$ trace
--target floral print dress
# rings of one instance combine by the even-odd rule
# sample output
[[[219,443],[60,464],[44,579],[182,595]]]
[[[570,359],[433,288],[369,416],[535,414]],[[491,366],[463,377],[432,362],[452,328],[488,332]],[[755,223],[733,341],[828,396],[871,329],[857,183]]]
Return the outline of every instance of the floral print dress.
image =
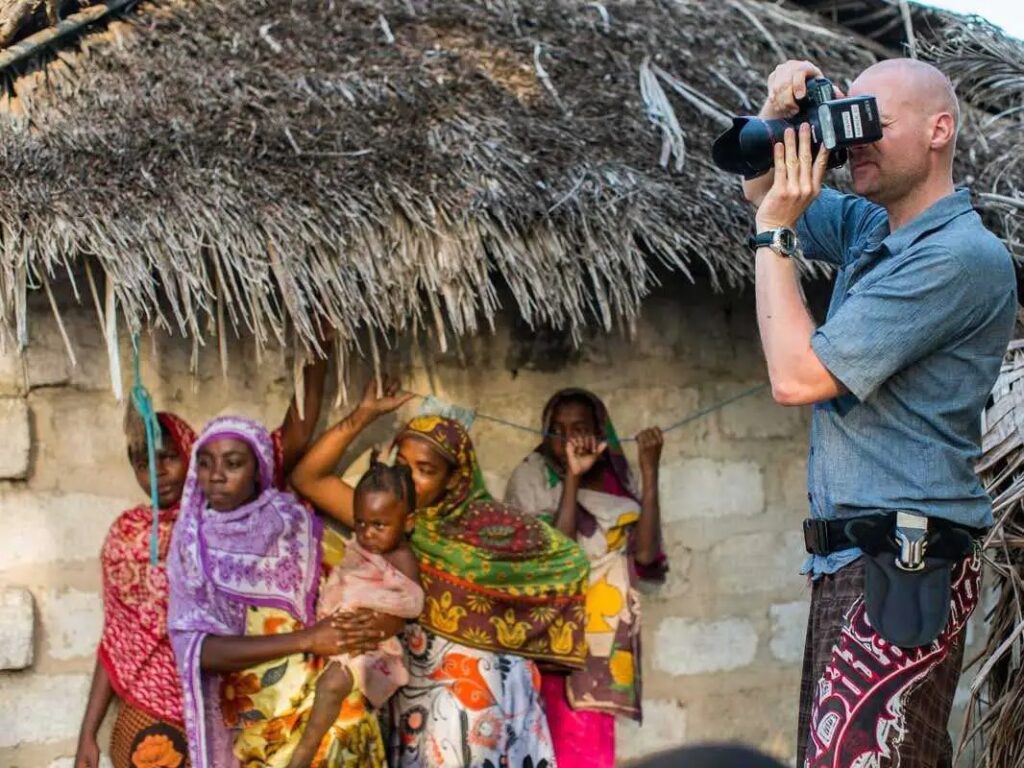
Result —
[[[392,768],[555,768],[553,745],[540,700],[540,675],[535,662],[519,656],[474,649],[439,636],[418,625],[410,625],[404,636],[410,682],[393,697]]]

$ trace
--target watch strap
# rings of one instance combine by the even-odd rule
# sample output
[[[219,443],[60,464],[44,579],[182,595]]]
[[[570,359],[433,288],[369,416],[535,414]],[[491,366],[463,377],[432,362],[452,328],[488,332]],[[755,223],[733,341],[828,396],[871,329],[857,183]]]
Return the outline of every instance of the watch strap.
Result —
[[[748,240],[749,247],[753,250],[763,247],[771,247],[774,242],[774,230],[766,230],[766,231],[750,236]]]

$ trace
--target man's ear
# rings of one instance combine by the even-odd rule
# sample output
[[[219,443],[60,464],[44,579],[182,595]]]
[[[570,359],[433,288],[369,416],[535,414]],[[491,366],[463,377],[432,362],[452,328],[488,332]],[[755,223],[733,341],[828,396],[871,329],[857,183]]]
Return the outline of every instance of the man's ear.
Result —
[[[942,149],[956,140],[956,122],[955,117],[950,113],[944,112],[938,114],[934,119],[932,128],[931,145],[932,149]]]

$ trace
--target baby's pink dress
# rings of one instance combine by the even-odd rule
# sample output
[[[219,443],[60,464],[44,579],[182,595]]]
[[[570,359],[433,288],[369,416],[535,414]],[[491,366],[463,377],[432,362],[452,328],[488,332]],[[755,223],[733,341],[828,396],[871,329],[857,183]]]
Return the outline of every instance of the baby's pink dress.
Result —
[[[421,586],[396,569],[382,556],[365,551],[353,537],[347,545],[343,560],[330,574],[321,591],[317,608],[319,619],[340,611],[350,611],[361,608],[369,608],[382,613],[409,619],[417,619],[423,608],[424,594]],[[348,668],[353,678],[354,689],[360,690],[373,707],[380,707],[401,687],[408,683],[408,673],[403,661],[403,650],[397,638],[391,637],[381,642],[376,651],[356,656],[345,654],[334,656],[332,660]]]

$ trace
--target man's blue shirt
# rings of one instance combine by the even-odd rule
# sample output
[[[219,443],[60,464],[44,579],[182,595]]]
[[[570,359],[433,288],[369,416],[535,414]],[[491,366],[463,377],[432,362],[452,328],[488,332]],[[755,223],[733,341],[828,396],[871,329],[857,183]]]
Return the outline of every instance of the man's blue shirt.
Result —
[[[983,224],[964,189],[941,199],[902,228],[890,233],[886,210],[862,198],[825,188],[801,219],[797,228],[806,257],[835,264],[838,272],[826,320],[813,334],[811,346],[825,367],[849,390],[849,394],[814,405],[807,476],[812,517],[838,519],[894,510],[909,511],[974,527],[991,525],[991,503],[973,469],[980,455],[980,416],[997,375],[1013,328],[1017,303],[1014,271],[1007,249]],[[810,559],[804,570],[815,575],[834,572],[860,556],[856,549]]]

